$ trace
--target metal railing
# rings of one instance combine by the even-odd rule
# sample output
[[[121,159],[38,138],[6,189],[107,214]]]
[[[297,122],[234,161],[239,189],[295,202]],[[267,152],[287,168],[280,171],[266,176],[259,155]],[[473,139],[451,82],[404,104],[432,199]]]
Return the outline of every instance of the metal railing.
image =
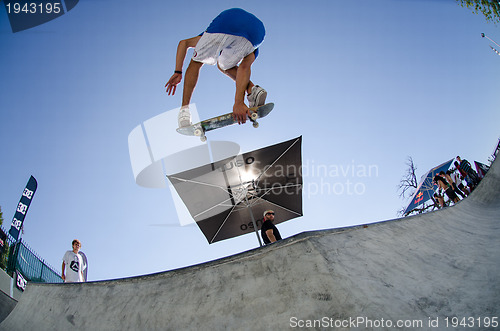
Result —
[[[31,248],[25,243],[21,241],[15,242],[8,232],[2,227],[2,231],[7,235],[7,246],[4,251],[0,256],[0,264],[2,268],[5,268],[7,273],[12,276],[16,270],[22,274],[25,279],[31,282],[42,283],[61,283],[63,282],[60,275],[56,272],[54,268],[48,264]]]

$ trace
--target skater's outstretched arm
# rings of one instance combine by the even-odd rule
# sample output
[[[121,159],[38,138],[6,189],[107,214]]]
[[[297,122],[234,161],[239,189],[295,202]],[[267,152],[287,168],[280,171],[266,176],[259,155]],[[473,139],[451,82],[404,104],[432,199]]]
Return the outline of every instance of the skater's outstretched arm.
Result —
[[[168,95],[174,95],[176,91],[176,86],[181,82],[182,78],[182,71],[183,65],[188,49],[195,47],[201,37],[200,35],[195,37],[191,38],[180,41],[177,48],[175,68],[175,72],[174,73],[166,84],[165,87]]]

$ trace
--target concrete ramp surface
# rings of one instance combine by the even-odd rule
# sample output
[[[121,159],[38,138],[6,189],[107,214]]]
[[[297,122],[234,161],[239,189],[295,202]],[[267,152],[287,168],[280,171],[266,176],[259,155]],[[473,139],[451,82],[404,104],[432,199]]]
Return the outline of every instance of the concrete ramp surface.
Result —
[[[499,328],[500,304],[500,163],[495,162],[487,175],[472,195],[455,206],[436,212],[363,226],[303,233],[269,246],[203,264],[167,272],[132,278],[77,284],[30,284],[14,310],[0,326],[1,330],[274,330],[305,328],[310,329],[447,329],[484,329],[495,326]]]

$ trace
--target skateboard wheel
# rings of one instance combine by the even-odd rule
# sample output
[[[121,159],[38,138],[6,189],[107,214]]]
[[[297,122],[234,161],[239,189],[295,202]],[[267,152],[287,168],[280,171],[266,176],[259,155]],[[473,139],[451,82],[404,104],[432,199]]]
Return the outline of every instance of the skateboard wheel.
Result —
[[[203,143],[204,142],[207,140],[207,137],[205,136],[201,136],[200,139]]]
[[[194,135],[197,136],[201,136],[202,134],[202,130],[198,128],[199,129],[195,129],[194,131]]]
[[[254,128],[258,128],[259,127],[259,123],[257,122],[253,122],[253,126]]]
[[[250,116],[251,119],[255,121],[256,120],[258,119],[258,113],[256,112],[252,112]]]

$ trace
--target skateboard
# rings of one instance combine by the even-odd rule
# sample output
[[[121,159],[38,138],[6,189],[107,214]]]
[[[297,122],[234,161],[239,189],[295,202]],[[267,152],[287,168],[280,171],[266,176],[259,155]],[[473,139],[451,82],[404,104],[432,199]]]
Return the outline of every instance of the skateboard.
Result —
[[[203,142],[207,140],[205,133],[209,131],[225,127],[237,123],[237,122],[233,117],[233,112],[205,120],[195,124],[189,126],[175,129],[181,134],[192,136],[198,136]],[[262,106],[250,108],[249,120],[250,120],[255,128],[259,127],[258,119],[267,116],[272,110],[274,106],[274,103],[268,103]]]

